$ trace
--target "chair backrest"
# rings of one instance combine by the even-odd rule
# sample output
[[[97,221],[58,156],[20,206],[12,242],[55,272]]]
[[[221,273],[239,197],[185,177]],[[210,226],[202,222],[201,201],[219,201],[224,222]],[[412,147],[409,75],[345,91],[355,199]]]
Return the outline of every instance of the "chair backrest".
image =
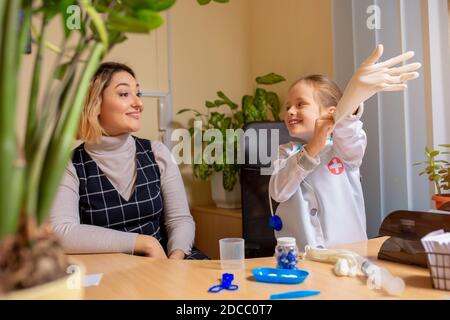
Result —
[[[244,151],[245,159],[245,164],[241,165],[241,174],[240,178],[242,198],[242,210],[243,234],[246,244],[246,257],[249,258],[269,256],[273,256],[276,243],[274,232],[269,226],[270,214],[268,187],[270,179],[270,175],[266,174],[261,174],[261,169],[268,169],[277,158],[278,145],[297,140],[297,139],[290,137],[284,122],[261,121],[248,124],[244,127],[245,137]],[[273,201],[273,209],[276,209],[277,204]],[[275,148],[271,147],[274,142]],[[260,149],[265,147],[265,151]],[[269,163],[266,159],[270,159]]]

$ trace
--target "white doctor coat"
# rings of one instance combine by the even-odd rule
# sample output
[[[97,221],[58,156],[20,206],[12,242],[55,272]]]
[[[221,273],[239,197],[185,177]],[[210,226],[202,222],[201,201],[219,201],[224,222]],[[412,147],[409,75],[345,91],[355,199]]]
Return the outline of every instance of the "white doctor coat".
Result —
[[[283,227],[280,231],[275,231],[275,237],[295,237],[300,251],[306,244],[326,248],[340,244],[367,240],[365,208],[359,170],[367,143],[367,139],[360,120],[363,110],[362,104],[356,115],[351,115],[337,124],[333,132],[333,141],[327,145],[316,157],[312,158],[305,152],[300,152],[298,143],[289,143],[280,146],[276,168],[270,180],[269,188],[270,196],[276,201],[280,203],[275,213],[282,219]]]

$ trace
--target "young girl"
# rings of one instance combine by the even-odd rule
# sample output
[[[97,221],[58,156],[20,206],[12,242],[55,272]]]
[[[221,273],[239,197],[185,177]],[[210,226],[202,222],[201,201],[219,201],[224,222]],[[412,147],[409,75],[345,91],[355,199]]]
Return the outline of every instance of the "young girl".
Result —
[[[285,123],[291,136],[298,137],[306,143],[303,147],[296,143],[290,143],[280,146],[278,169],[271,178],[269,188],[271,197],[280,204],[276,210],[283,223],[283,227],[276,236],[294,236],[300,248],[306,244],[325,247],[340,243],[353,242],[367,239],[364,202],[360,180],[359,168],[365,151],[367,140],[360,120],[363,110],[361,105],[356,113],[343,119],[334,129],[331,142],[330,134],[334,124],[332,114],[342,95],[340,90],[336,84],[324,76],[312,75],[298,80],[289,89],[286,107]]]
[[[379,45],[369,58],[363,63],[349,83],[343,96],[339,88],[334,82],[322,75],[312,75],[299,79],[289,89],[286,105],[285,123],[291,136],[300,138],[305,144],[291,143],[280,146],[276,169],[270,180],[269,189],[270,196],[280,204],[277,209],[277,215],[282,219],[282,229],[275,232],[276,237],[288,236],[295,237],[300,250],[307,244],[317,247],[330,247],[338,244],[362,241],[367,239],[364,201],[359,169],[366,149],[367,139],[360,119],[363,112],[363,101],[379,91],[400,91],[406,88],[404,81],[418,78],[418,72],[412,72],[421,66],[417,63],[397,68],[389,68],[412,57],[415,53],[409,52],[381,63],[374,64],[382,55],[383,47]]]

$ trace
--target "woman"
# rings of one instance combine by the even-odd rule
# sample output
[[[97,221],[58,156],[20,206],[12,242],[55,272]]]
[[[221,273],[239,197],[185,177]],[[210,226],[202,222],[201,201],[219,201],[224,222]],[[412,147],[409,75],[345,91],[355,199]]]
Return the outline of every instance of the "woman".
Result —
[[[134,73],[128,66],[111,61],[100,65],[91,83],[82,114],[78,136],[84,143],[75,149],[72,159],[67,168],[51,212],[51,222],[55,231],[60,237],[65,250],[69,253],[95,253],[120,252],[143,255],[156,258],[187,259],[208,259],[201,252],[192,249],[195,232],[195,224],[189,210],[182,179],[178,167],[172,160],[170,151],[160,142],[140,139],[129,134],[139,130],[143,104],[140,98],[141,94]]]

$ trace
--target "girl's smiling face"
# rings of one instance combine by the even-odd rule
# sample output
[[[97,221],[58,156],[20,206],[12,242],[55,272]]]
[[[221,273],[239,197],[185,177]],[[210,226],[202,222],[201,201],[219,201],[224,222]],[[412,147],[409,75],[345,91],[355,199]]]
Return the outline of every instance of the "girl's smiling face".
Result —
[[[291,136],[299,138],[306,142],[310,141],[313,137],[316,120],[320,117],[321,112],[321,108],[314,98],[314,94],[315,88],[311,85],[303,81],[302,80],[289,89],[286,105],[286,109],[287,111],[284,120],[285,123]]]
[[[141,94],[139,89],[139,85],[131,74],[125,71],[120,71],[113,75],[109,84],[105,89],[103,93],[101,108],[99,119],[101,126],[108,135],[115,136],[126,133],[135,132],[140,129],[140,119],[143,108],[143,104],[141,100]]]

